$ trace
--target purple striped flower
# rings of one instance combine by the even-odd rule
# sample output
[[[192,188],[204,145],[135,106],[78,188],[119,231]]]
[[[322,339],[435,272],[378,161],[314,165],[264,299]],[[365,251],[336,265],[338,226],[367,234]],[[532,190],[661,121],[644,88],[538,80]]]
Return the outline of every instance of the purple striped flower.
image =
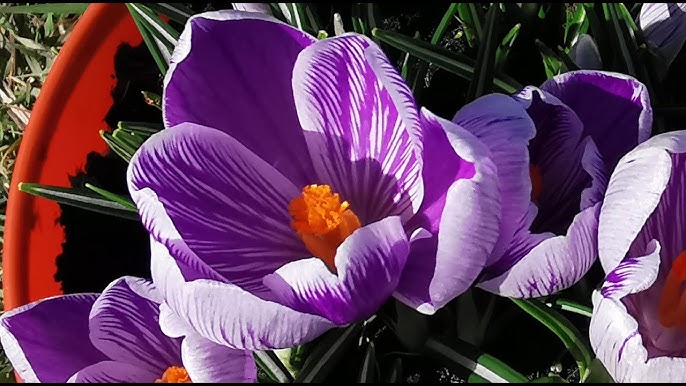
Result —
[[[161,295],[150,282],[137,278],[123,277],[110,284],[102,294],[73,294],[44,299],[4,313],[0,318],[0,341],[15,370],[24,382],[59,383],[101,383],[202,382],[255,382],[257,370],[251,353],[214,344],[191,332],[167,307],[161,306]],[[164,334],[159,325],[159,319],[166,320],[167,330]]]
[[[493,158],[496,162],[502,194],[501,239],[494,249],[479,280],[479,287],[500,295],[523,298],[544,296],[564,289],[576,283],[588,270],[597,257],[597,238],[598,214],[609,175],[624,154],[649,137],[652,124],[652,113],[645,87],[635,79],[621,74],[593,71],[575,71],[554,77],[539,88],[528,86],[513,97],[522,104],[537,129],[531,141],[493,140],[491,131],[472,131],[470,123],[483,112],[504,109],[483,98],[467,106],[457,113],[454,121],[472,132],[498,156]],[[484,113],[484,117],[496,122],[497,118]],[[511,115],[522,114],[513,109]],[[514,133],[517,127],[508,127]]]
[[[638,146],[620,161],[611,177],[600,215],[599,234],[599,257],[607,276],[600,290],[595,292],[593,297],[594,309],[590,327],[591,344],[598,357],[617,382],[686,382],[686,296],[683,285],[686,281],[686,234],[682,225],[686,218],[686,130],[658,135]]]
[[[681,50],[686,40],[686,3],[643,3],[638,20],[646,41],[651,51],[657,55],[659,59],[659,66],[658,70],[663,77],[669,67]]]
[[[492,154],[474,135],[455,124],[417,108],[410,91],[378,46],[362,35],[348,34],[321,41],[270,17],[254,13],[223,11],[192,16],[181,36],[165,80],[163,112],[166,129],[146,142],[133,158],[128,172],[129,189],[152,240],[152,276],[171,308],[206,339],[238,349],[286,348],[309,341],[335,326],[343,326],[369,317],[393,294],[427,312],[439,308],[469,287],[480,273],[499,236],[500,198]],[[495,122],[475,122],[489,124],[495,139],[525,141],[525,129],[511,134],[503,130],[511,119],[508,108],[524,109],[512,98],[498,95],[496,103],[505,110],[483,111]]]

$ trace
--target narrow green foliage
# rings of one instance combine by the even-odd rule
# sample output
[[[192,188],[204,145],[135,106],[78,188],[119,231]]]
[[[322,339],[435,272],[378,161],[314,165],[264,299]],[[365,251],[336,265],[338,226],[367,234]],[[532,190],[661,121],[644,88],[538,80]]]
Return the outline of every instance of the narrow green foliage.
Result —
[[[80,189],[52,186],[33,183],[21,183],[17,186],[20,191],[25,192],[38,197],[46,198],[61,204],[68,205],[95,212],[127,219],[139,221],[139,218],[135,208],[120,203]]]

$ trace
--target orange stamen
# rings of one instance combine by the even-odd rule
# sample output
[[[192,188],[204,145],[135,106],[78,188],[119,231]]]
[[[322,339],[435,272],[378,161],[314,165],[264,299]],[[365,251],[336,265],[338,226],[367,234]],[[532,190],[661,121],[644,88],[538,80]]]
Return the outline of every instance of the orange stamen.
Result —
[[[338,193],[333,193],[330,186],[313,184],[304,187],[301,195],[295,198],[290,202],[288,210],[293,219],[291,226],[303,241],[307,249],[316,257],[320,258],[335,273],[335,256],[338,246],[357,229],[361,227],[360,221],[350,209],[347,201],[341,201]]]
[[[542,175],[540,167],[534,164],[530,164],[530,178],[532,187],[531,194],[531,199],[533,202],[537,202],[541,194],[543,187]]]
[[[162,375],[161,379],[156,380],[155,383],[191,383],[190,378],[185,368],[178,366],[171,366],[165,370],[165,371]]]
[[[673,327],[677,327],[686,330],[686,294],[683,290],[686,282],[686,251],[682,251],[673,263],[663,288],[658,307],[658,319],[663,326],[668,328]]]

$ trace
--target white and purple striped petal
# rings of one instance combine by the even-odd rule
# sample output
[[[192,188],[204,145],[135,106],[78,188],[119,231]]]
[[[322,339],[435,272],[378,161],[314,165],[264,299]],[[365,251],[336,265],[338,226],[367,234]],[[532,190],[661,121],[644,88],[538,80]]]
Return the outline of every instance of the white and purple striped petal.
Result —
[[[598,355],[617,382],[686,382],[686,332],[677,326],[665,327],[659,316],[663,294],[673,263],[686,248],[686,238],[683,231],[686,212],[686,131],[658,135],[643,143],[624,157],[619,163],[609,182],[608,191],[601,210],[599,231],[600,259],[608,275],[594,302],[595,307],[591,325],[591,344]],[[613,324],[625,320],[622,325]]]
[[[25,382],[65,383],[75,372],[109,358],[99,351],[89,340],[88,317],[91,308],[98,296],[97,294],[74,294],[45,299],[5,312],[0,318],[0,340],[5,353],[19,376]]]
[[[661,70],[665,70],[669,67],[681,50],[686,39],[686,3],[643,3],[641,9],[638,20],[639,25],[643,33],[645,39],[649,46],[662,60],[664,66]]]
[[[377,45],[363,35],[348,34],[320,41],[306,48],[298,57],[293,70],[293,89],[297,111],[317,177],[314,182],[328,184],[350,203],[351,207],[364,225],[392,215],[399,215],[405,222],[415,213],[421,204],[423,195],[421,133],[416,107],[410,91]]]
[[[652,129],[652,111],[646,87],[636,79],[627,75],[612,72],[579,70],[565,73],[552,78],[541,85],[540,89],[549,93],[557,98],[574,112],[583,125],[583,135],[592,137],[606,165],[608,172],[612,170],[622,156],[649,137]]]
[[[523,218],[528,209],[532,189],[529,170],[529,142],[536,133],[536,127],[525,109],[511,97],[500,94],[493,94],[484,96],[461,108],[456,114],[453,121],[476,136],[489,150],[496,167],[501,198],[501,209],[499,237],[488,261],[489,264],[500,258],[507,248],[518,225],[518,221]]]
[[[229,134],[300,187],[312,182],[314,173],[296,111],[291,82],[293,67],[300,52],[317,39],[270,16],[255,12],[219,11],[194,15],[189,19],[172,56],[169,70],[164,80],[163,109],[164,123],[167,128],[188,122],[211,127]]]
[[[190,327],[192,331],[214,343],[238,349],[253,350],[289,348],[312,340],[333,327],[333,323],[320,316],[301,313],[279,303],[265,300],[250,293],[235,285],[204,279],[199,279],[187,282],[179,266],[183,264],[172,257],[164,245],[151,240],[151,268],[153,279],[163,292],[168,306],[182,323],[174,318],[161,318],[162,330],[179,332],[180,325]]]
[[[163,334],[159,327],[159,305],[162,301],[161,295],[149,281],[137,278],[124,277],[110,284],[96,301],[91,309],[89,319],[90,338],[95,347],[115,362],[123,363],[143,369],[159,377],[171,365],[181,366],[181,341],[177,339],[172,339]]]
[[[407,224],[407,228],[413,230],[410,253],[395,296],[399,300],[423,313],[431,314],[468,289],[485,266],[498,238],[501,202],[496,168],[490,151],[476,136],[454,123],[431,114],[428,110],[422,109],[421,114],[424,144],[424,162],[425,198],[419,213]]]
[[[289,202],[301,192],[277,170],[229,135],[217,130],[189,123],[184,123],[154,135],[144,144],[131,161],[129,169],[129,189],[141,215],[143,223],[154,239],[177,251],[175,257],[205,273],[204,277],[231,282],[257,294],[268,292],[261,279],[287,262],[311,256],[290,226]]]
[[[409,251],[409,244],[399,217],[393,216],[360,228],[347,238],[338,249],[335,259],[337,274],[332,273],[322,260],[315,258],[296,261],[285,265],[264,279],[267,286],[274,292],[280,303],[300,312],[322,316],[334,323],[341,326],[370,317],[390,296],[396,288]]]

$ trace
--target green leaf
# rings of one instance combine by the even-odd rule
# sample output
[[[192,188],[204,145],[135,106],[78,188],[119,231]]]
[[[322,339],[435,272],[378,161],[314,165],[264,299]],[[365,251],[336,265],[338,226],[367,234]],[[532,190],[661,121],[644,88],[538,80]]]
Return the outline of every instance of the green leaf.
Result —
[[[408,53],[418,58],[434,64],[438,67],[469,80],[473,79],[475,65],[474,61],[470,58],[464,55],[454,53],[442,47],[433,45],[418,39],[411,38],[395,32],[377,29],[372,30],[372,34],[377,37],[383,42],[400,50]],[[522,86],[514,80],[499,73],[494,80],[493,84],[503,92],[510,94],[519,90]]]
[[[104,214],[137,221],[139,220],[136,210],[113,201],[101,197],[79,189],[44,185],[33,183],[19,183],[18,188],[19,190],[38,197],[46,198],[59,203],[76,207],[87,210]]]
[[[574,9],[572,12],[568,6],[567,10],[567,22],[565,23],[564,46],[568,48],[571,46],[573,41],[577,38],[579,34],[585,33],[584,28],[588,30],[589,22],[587,17],[586,8],[581,4],[573,4]]]
[[[561,73],[563,69],[563,63],[551,49],[538,39],[536,39],[535,44],[541,55],[544,64],[544,68],[546,73],[547,78],[550,79],[557,75]]]
[[[118,139],[114,138],[113,134],[103,130],[99,132],[100,135],[107,144],[112,151],[123,159],[128,163],[131,159],[135,151],[130,149],[124,144],[120,143]]]
[[[131,3],[131,6],[140,17],[146,28],[172,52],[177,43],[181,33],[175,29],[166,22],[161,19],[154,11],[140,3]]]
[[[99,188],[86,182],[85,187],[97,193],[103,197],[113,202],[119,203],[121,205],[131,210],[136,211],[137,209],[135,205],[130,198],[119,195],[108,191],[104,189]]]
[[[505,382],[512,383],[520,383],[529,381],[526,377],[513,369],[498,359],[480,351],[473,346],[465,342],[458,339],[454,344],[447,344],[434,338],[427,339],[425,348],[427,354],[441,361],[448,366],[455,368],[455,366],[468,371],[470,374],[468,382],[481,381],[487,381],[493,383],[501,383]]]
[[[586,378],[589,366],[594,356],[586,343],[586,339],[576,327],[566,318],[558,312],[546,306],[538,300],[530,299],[519,299],[511,298],[512,301],[523,310],[543,324],[559,338],[575,360],[579,368],[581,379]]]
[[[355,347],[363,326],[360,322],[343,329],[334,329],[327,332],[313,349],[295,380],[294,383],[310,383],[323,382],[331,371],[337,366],[339,362],[345,358],[351,348]]]
[[[90,3],[50,3],[46,4],[21,5],[11,6],[6,6],[0,7],[0,13],[7,14],[27,14],[31,13],[38,14],[50,13],[71,14],[82,14]]]
[[[253,356],[257,365],[266,373],[269,378],[275,382],[282,383],[292,383],[293,378],[288,370],[283,363],[273,351],[266,350],[268,351],[257,351],[253,353]]]
[[[366,34],[366,22],[363,20],[360,8],[362,4],[360,3],[353,3],[351,11],[351,16],[353,28],[353,31],[359,34]]]
[[[632,53],[629,50],[625,33],[622,27],[614,4],[608,3],[602,3],[605,19],[610,23],[610,29],[612,32],[613,40],[617,45],[620,54],[626,67],[626,73],[636,78],[636,69]]]
[[[545,303],[550,307],[561,310],[574,313],[590,318],[592,315],[593,309],[591,307],[574,302],[569,300],[563,299],[558,299],[551,303]]]
[[[497,47],[497,25],[498,15],[500,11],[498,4],[492,2],[486,15],[486,20],[476,62],[481,64],[475,68],[473,79],[466,96],[466,101],[470,102],[492,91],[494,75],[495,58]]]
[[[288,11],[288,15],[282,13],[287,22],[291,25],[301,30],[306,31],[306,16],[300,3],[275,3],[282,6]]]
[[[191,9],[186,7],[180,3],[140,3],[152,10],[167,16],[171,19],[181,24],[185,24],[190,17],[195,14]]]
[[[294,347],[290,349],[289,358],[289,363],[291,367],[297,371],[301,369],[306,355],[309,351],[308,349],[308,345],[305,344]]]
[[[501,42],[496,52],[495,65],[495,71],[501,71],[507,59],[510,50],[514,44],[519,33],[521,26],[519,22],[508,32]]]
[[[142,136],[146,136],[148,137],[164,129],[164,127],[162,124],[154,123],[143,122],[125,121],[119,121],[117,128],[129,132],[136,133]]]
[[[116,129],[112,134],[112,136],[119,144],[123,146],[133,154],[138,150],[145,140],[145,139],[141,137],[135,133],[129,132],[124,131],[120,129]]]
[[[635,23],[630,13],[626,7],[623,3],[614,3],[619,17],[624,20],[625,23],[636,33],[641,31],[639,27]]]
[[[458,11],[460,3],[451,3],[446,12],[443,16],[432,37],[431,42],[433,44],[439,44],[445,34],[447,28],[454,16]]]
[[[358,378],[358,383],[373,383],[377,382],[378,375],[377,370],[378,364],[376,360],[376,356],[374,344],[373,342],[368,342],[365,354]]]
[[[125,3],[130,12],[140,32],[158,67],[163,75],[167,72],[171,55],[177,43],[179,36],[179,32],[160,19],[153,11],[139,3]]]
[[[611,376],[601,362],[601,361],[596,358],[594,358],[589,367],[589,371],[590,370],[585,378],[581,378],[581,383],[615,383]]]
[[[480,8],[481,4],[469,3],[457,3],[457,16],[462,25],[465,36],[470,47],[480,42],[482,37],[482,22],[481,22],[483,15]]]
[[[528,382],[529,383],[569,383],[567,380],[558,375],[552,375],[550,376],[541,377]]]
[[[386,378],[386,383],[403,383],[404,379],[403,378],[403,365],[402,358],[399,357],[394,359],[388,374]]]

